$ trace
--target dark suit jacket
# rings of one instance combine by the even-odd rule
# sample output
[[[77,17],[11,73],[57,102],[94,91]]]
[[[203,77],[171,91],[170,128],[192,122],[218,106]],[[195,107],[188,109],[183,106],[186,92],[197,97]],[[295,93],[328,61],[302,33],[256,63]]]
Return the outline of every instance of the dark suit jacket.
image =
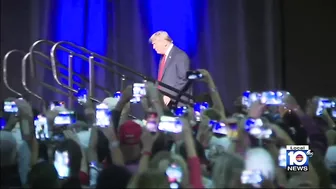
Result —
[[[163,74],[161,82],[162,82],[180,90],[184,87],[188,80],[186,78],[186,72],[191,69],[190,68],[190,61],[188,55],[183,51],[174,45],[169,53],[167,57]],[[161,86],[161,90],[166,92],[175,96],[178,94]],[[191,87],[187,92],[187,93],[191,94]],[[185,97],[181,99],[188,100]],[[183,105],[181,104],[179,103],[179,105]]]

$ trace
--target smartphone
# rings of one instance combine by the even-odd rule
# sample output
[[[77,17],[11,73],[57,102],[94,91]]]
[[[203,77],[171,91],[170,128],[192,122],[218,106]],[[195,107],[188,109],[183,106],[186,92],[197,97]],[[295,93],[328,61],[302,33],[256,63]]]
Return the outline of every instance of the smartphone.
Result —
[[[279,105],[283,104],[282,97],[283,97],[281,92],[278,92],[269,91],[265,92],[262,92],[261,95],[260,99],[261,103],[268,105]]]
[[[180,121],[178,117],[162,116],[160,118],[159,126],[158,124],[158,129],[161,131],[174,133],[178,133],[182,132],[182,123]]]
[[[148,113],[146,116],[146,120],[145,124],[148,131],[149,130],[151,132],[157,132],[157,129],[158,125],[157,126],[158,119],[157,121],[158,117],[157,113]]]
[[[0,117],[0,130],[3,130],[6,126],[6,120],[2,117]]]
[[[250,93],[249,98],[249,106],[248,106],[249,108],[252,104],[253,103],[259,100],[260,100],[261,96],[261,94],[257,92],[252,92],[254,93]]]
[[[260,119],[256,119],[250,118],[246,120],[245,125],[245,130],[248,131],[253,128],[258,127],[264,126],[263,125],[263,121]]]
[[[250,91],[245,91],[242,95],[242,102],[241,102],[243,106],[248,107],[250,107],[250,102],[249,97],[251,93]]]
[[[69,156],[67,151],[62,152],[58,151],[55,151],[54,158],[54,166],[56,169],[58,173],[59,178],[62,179],[68,178],[70,174],[69,161]]]
[[[85,89],[79,89],[76,95],[78,103],[82,105],[83,103],[84,105],[87,101],[87,95],[88,97],[87,90]]]
[[[286,148],[282,147],[279,149],[278,164],[278,166],[284,168],[286,167],[286,159],[287,153]]]
[[[260,185],[263,180],[262,177],[261,172],[256,170],[244,170],[241,175],[241,183],[244,184],[249,184],[254,186],[256,185]]]
[[[192,80],[198,79],[202,79],[204,77],[203,74],[202,75],[199,71],[195,70],[190,70],[189,72],[188,70],[186,74],[187,78],[187,79]]]
[[[183,173],[182,168],[178,165],[174,163],[171,163],[167,168],[165,172],[167,177],[168,177],[168,181],[170,184],[170,188],[179,188],[181,182],[183,177]]]
[[[96,126],[102,127],[106,127],[110,126],[110,118],[111,112],[108,107],[107,105],[102,103],[102,104],[97,105],[96,108],[96,123],[95,121]]]
[[[65,107],[65,102],[61,101],[52,101],[51,103],[50,101],[49,109],[52,110],[56,107]]]
[[[133,103],[139,103],[141,98],[142,97],[146,95],[145,83],[134,83],[133,86],[133,97],[130,102]]]
[[[16,113],[18,112],[18,108],[15,102],[16,101],[5,101],[4,104],[4,108],[3,106],[4,112],[9,113]]]
[[[60,112],[55,118],[54,121],[54,125],[56,126],[60,126],[67,125],[75,123],[76,119],[75,114],[73,111],[68,111],[64,112]]]
[[[89,167],[89,172],[90,178],[89,182],[90,186],[92,186],[96,185],[96,182],[100,172],[103,170],[100,164],[96,162],[90,162]]]
[[[35,135],[36,139],[40,140],[44,140],[49,139],[49,134],[47,121],[46,117],[45,117],[42,115],[38,115],[34,121],[35,131]]]
[[[227,129],[225,124],[224,123],[213,120],[210,120],[209,122],[209,126],[212,127],[212,132],[216,134],[227,135]]]
[[[247,120],[245,124],[245,130],[251,135],[259,139],[269,139],[274,135],[273,131],[269,128],[265,126],[264,125],[261,119],[251,119],[251,118]]]
[[[316,116],[321,116],[323,112],[324,109],[327,109],[336,108],[336,102],[334,100],[326,98],[320,98],[318,101],[318,103],[316,111]]]
[[[200,121],[201,119],[201,113],[205,110],[209,108],[209,106],[207,102],[202,102],[204,103],[195,103],[194,106],[194,113],[196,121]]]
[[[272,130],[271,129],[264,126],[260,127],[255,127],[250,129],[249,134],[259,139],[270,139],[274,134]]]
[[[174,115],[180,117],[185,115],[186,114],[188,110],[186,106],[182,106],[180,107],[176,107],[173,111]]]
[[[122,92],[119,91],[115,92],[113,98],[115,98],[120,99],[121,97],[121,93]]]

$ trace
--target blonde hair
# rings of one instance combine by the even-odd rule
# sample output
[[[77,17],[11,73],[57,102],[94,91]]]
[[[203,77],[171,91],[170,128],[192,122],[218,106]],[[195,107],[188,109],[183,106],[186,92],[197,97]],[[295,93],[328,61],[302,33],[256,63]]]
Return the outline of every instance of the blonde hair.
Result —
[[[173,41],[169,35],[166,31],[158,31],[153,34],[152,35],[149,39],[149,43],[151,43],[155,40],[159,38],[167,41],[172,43]]]
[[[152,159],[149,165],[150,168],[154,169],[158,169],[165,172],[169,165],[169,164],[174,163],[181,167],[183,175],[182,182],[181,181],[182,186],[188,186],[189,184],[189,180],[188,182],[189,176],[188,167],[182,156],[181,156],[177,154],[172,154],[171,152],[165,151],[160,151],[162,152],[158,152]]]
[[[259,147],[255,148],[251,148],[246,151],[245,164],[245,168],[248,170],[259,170],[264,177],[265,178],[269,180],[273,180],[275,177],[276,166],[273,159],[271,155],[266,149]]]
[[[168,179],[165,174],[165,173],[156,169],[150,169],[142,173],[139,173],[133,176],[128,185],[127,188],[169,188],[169,184]]]

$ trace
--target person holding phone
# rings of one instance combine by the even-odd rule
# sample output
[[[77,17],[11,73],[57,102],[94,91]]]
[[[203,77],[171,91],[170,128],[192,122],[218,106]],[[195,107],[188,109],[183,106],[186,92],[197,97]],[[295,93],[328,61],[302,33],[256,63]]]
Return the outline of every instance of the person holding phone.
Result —
[[[181,90],[185,86],[187,82],[186,73],[190,68],[190,61],[188,55],[182,50],[174,45],[173,41],[169,35],[166,31],[157,31],[150,37],[149,41],[152,45],[154,50],[159,54],[162,55],[160,62],[158,74],[158,81],[162,82],[175,88]],[[164,95],[164,103],[167,105],[172,100],[168,97]],[[163,87],[160,87],[161,90],[170,94],[175,95],[173,92]],[[191,88],[186,92],[191,94]]]
[[[3,134],[7,131],[13,137],[9,137],[1,136],[0,138],[5,141],[0,141],[1,146],[0,149],[3,150],[0,154],[5,156],[8,158],[8,166],[3,166],[3,163],[7,164],[5,161],[1,161],[1,172],[6,173],[2,177],[1,188],[6,188],[6,184],[9,184],[9,187],[17,188],[18,185],[23,185],[27,183],[27,177],[30,167],[31,162],[36,162],[36,159],[32,159],[37,153],[35,149],[38,149],[37,145],[34,141],[35,139],[34,135],[33,110],[28,102],[21,98],[9,98],[5,101],[15,102],[13,103],[17,108],[17,112],[11,112],[8,118],[6,126],[1,132]],[[7,147],[12,152],[5,152]],[[14,153],[14,157],[8,154]],[[16,180],[17,176],[19,176],[19,181]],[[12,168],[17,167],[14,169]]]

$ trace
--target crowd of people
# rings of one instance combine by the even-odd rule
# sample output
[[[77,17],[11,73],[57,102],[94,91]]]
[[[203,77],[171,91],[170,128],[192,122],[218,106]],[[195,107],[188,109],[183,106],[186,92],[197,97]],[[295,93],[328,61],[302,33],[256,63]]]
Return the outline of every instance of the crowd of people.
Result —
[[[208,84],[210,92],[196,97],[195,103],[206,103],[210,106],[195,114],[193,106],[184,107],[182,112],[177,115],[175,111],[168,108],[155,84],[149,82],[145,84],[145,93],[139,100],[147,116],[133,120],[128,116],[131,108],[130,102],[134,97],[131,85],[124,89],[120,98],[108,97],[101,102],[109,109],[110,121],[104,120],[102,126],[98,120],[103,114],[96,117],[96,104],[88,100],[82,104],[84,114],[68,124],[55,124],[55,118],[62,112],[72,111],[63,106],[57,106],[44,112],[37,112],[25,98],[8,98],[5,102],[14,102],[18,110],[11,112],[2,112],[2,118],[7,122],[0,132],[1,168],[1,188],[167,188],[333,188],[336,183],[336,142],[335,119],[329,108],[323,109],[321,115],[315,115],[320,97],[312,97],[304,108],[300,107],[293,96],[287,93],[281,98],[281,102],[271,105],[257,99],[246,106],[241,96],[235,102],[236,112],[230,113],[226,112],[211,75],[205,70],[199,70],[203,76],[202,80]],[[34,123],[38,116],[46,118],[46,122],[36,128]],[[163,128],[158,127],[165,121],[162,117],[169,118]],[[305,153],[298,153],[294,158],[290,153],[295,153],[301,150]],[[170,125],[174,128],[172,133],[169,129]]]

